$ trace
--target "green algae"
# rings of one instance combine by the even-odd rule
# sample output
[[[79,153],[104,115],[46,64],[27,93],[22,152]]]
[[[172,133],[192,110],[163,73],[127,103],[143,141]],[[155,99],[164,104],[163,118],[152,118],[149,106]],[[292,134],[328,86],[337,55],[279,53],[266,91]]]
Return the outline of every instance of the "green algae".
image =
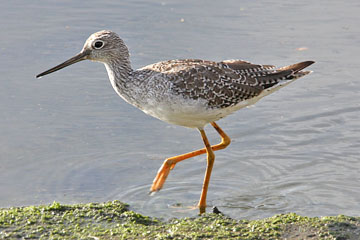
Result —
[[[173,219],[165,222],[155,218],[147,217],[129,210],[129,205],[117,201],[112,202],[68,205],[63,205],[56,202],[50,205],[44,206],[14,207],[0,210],[0,239],[7,239],[336,239],[340,240],[347,239],[360,239],[360,218],[341,216],[314,218],[300,216],[293,213],[277,215],[273,217],[259,220],[235,220],[219,214],[205,214],[196,218]]]

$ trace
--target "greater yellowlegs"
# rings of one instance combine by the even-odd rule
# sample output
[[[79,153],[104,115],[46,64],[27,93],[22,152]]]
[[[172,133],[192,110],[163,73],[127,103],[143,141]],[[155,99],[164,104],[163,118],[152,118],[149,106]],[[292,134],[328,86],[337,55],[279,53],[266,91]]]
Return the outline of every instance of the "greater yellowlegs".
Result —
[[[213,152],[227,147],[231,140],[215,122],[220,119],[242,108],[255,103],[261,98],[277,90],[298,78],[310,73],[312,71],[301,71],[315,62],[307,61],[280,68],[270,65],[259,65],[240,60],[228,60],[217,62],[194,59],[173,60],[160,62],[146,66],[137,70],[131,68],[128,48],[120,37],[115,32],[104,30],[92,34],[85,43],[80,53],[66,61],[36,76],[40,77],[58,70],[77,62],[84,60],[91,60],[104,63],[111,83],[115,91],[127,102],[140,109],[147,114],[169,123],[199,129],[205,148],[166,159],[160,168],[149,191],[156,192],[162,188],[169,173],[175,166],[179,162],[198,155],[207,153],[207,165],[201,195],[198,205],[201,214],[205,212],[207,191],[215,156]],[[212,125],[221,137],[221,143],[214,145],[210,145],[203,127],[209,123]]]

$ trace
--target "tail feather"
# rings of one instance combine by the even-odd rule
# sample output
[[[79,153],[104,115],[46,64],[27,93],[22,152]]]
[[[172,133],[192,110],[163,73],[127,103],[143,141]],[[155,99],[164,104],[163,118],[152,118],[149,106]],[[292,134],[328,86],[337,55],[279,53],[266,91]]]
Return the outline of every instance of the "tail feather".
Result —
[[[316,62],[313,61],[306,61],[298,63],[292,65],[286,66],[278,69],[278,71],[290,70],[294,72],[292,73],[296,73],[313,64],[314,63]]]
[[[278,84],[283,81],[292,80],[294,80],[310,73],[312,72],[310,71],[300,71],[314,63],[314,61],[304,61],[306,62],[302,62],[287,66],[280,68],[279,68],[273,72],[264,76],[258,77],[258,79],[260,83],[264,88],[265,89],[270,88]]]

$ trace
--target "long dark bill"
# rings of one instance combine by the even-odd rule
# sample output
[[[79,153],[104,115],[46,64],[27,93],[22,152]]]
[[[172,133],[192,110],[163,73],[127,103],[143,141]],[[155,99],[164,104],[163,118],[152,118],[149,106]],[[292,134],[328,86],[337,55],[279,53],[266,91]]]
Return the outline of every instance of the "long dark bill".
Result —
[[[43,76],[59,70],[73,64],[83,60],[85,60],[88,55],[88,53],[87,51],[83,51],[68,60],[52,68],[37,75],[36,78],[39,78]]]

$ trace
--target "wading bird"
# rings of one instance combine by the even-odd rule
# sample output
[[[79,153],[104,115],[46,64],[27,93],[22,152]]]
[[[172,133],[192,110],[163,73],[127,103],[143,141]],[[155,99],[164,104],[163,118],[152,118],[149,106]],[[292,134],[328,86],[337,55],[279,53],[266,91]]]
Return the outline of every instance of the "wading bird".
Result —
[[[271,65],[259,65],[240,60],[226,60],[217,62],[195,59],[172,60],[155,63],[136,70],[131,67],[128,48],[120,37],[115,32],[104,30],[92,34],[86,41],[80,53],[66,61],[36,76],[40,77],[58,70],[82,60],[90,60],[104,63],[111,83],[115,91],[127,102],[138,108],[147,114],[166,122],[186,127],[199,129],[205,148],[166,159],[160,168],[151,187],[150,192],[156,192],[162,188],[169,173],[180,161],[202,154],[207,154],[207,165],[201,194],[198,206],[201,214],[205,212],[207,192],[215,157],[214,151],[226,148],[230,143],[230,139],[215,122],[240,109],[255,103],[260,99],[301,77],[310,73],[312,71],[301,71],[315,62],[307,61],[279,68]],[[203,127],[209,123],[212,125],[221,137],[221,143],[214,145],[210,145]]]

